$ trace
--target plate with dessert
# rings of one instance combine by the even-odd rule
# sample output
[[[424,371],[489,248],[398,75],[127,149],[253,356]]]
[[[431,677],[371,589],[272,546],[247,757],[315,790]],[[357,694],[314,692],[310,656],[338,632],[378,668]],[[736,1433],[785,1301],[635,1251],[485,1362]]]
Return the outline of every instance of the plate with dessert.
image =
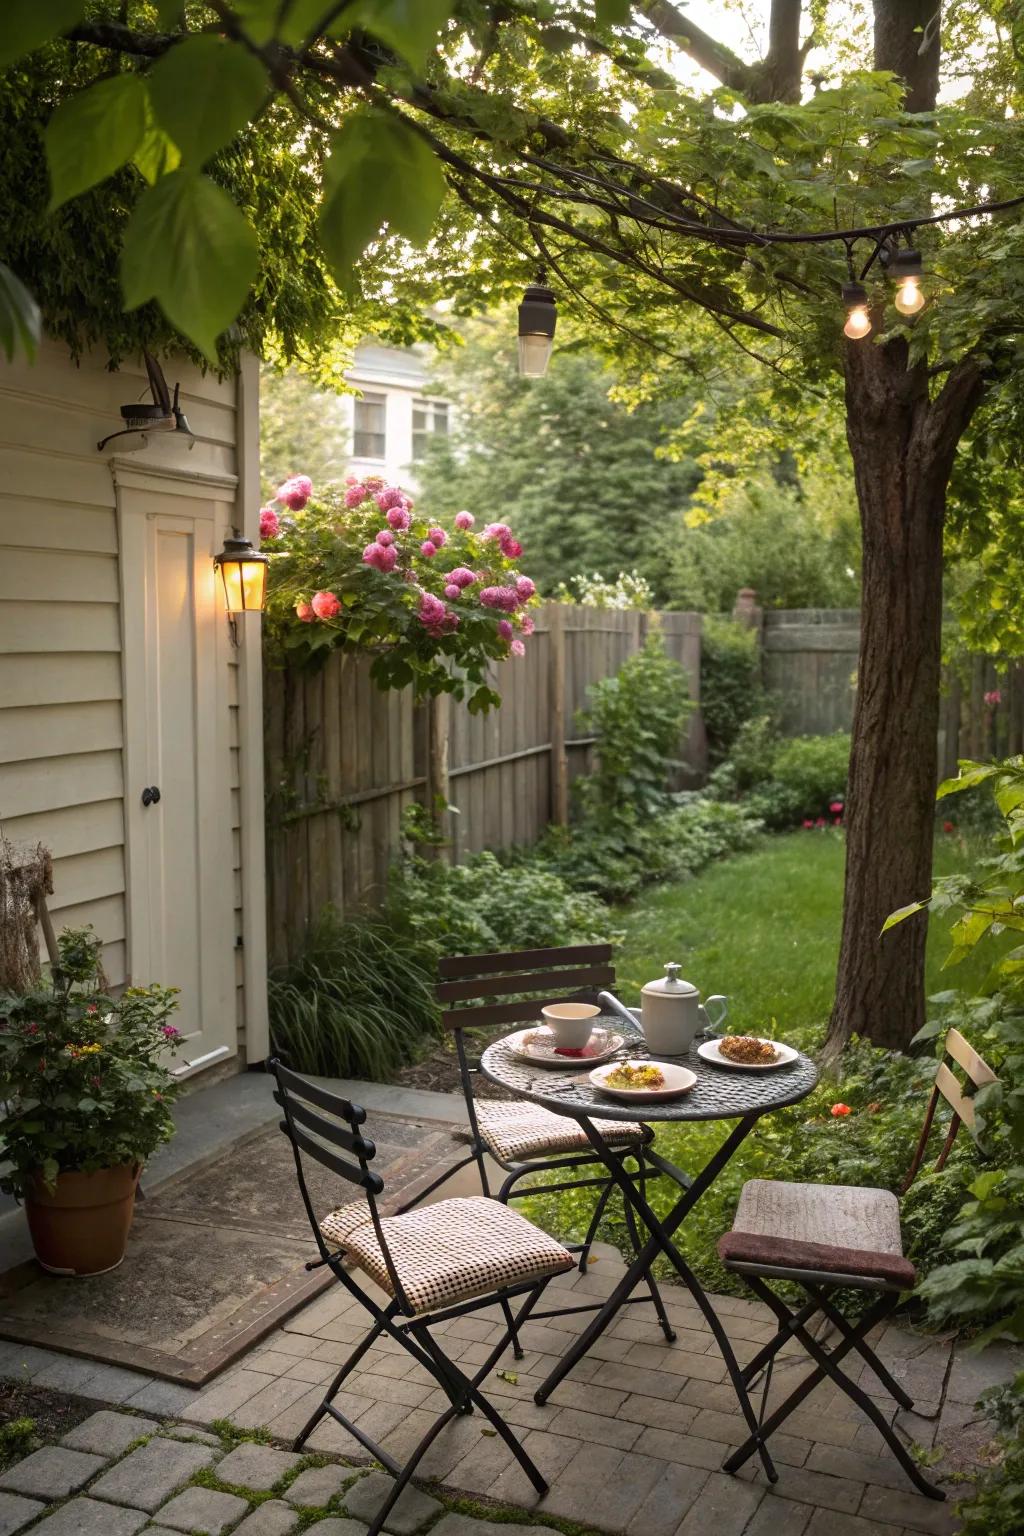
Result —
[[[571,1048],[560,1045],[552,1031],[545,1025],[519,1031],[506,1037],[505,1043],[512,1054],[518,1059],[538,1065],[563,1068],[577,1061],[581,1066],[594,1066],[607,1060],[623,1047],[625,1041],[624,1034],[602,1027],[592,1029],[589,1040],[582,1047]]]
[[[797,1059],[799,1053],[790,1046],[764,1038],[741,1035],[726,1035],[704,1041],[698,1048],[698,1055],[704,1060],[715,1065],[746,1071],[766,1071],[786,1065]]]
[[[697,1081],[696,1075],[688,1068],[669,1062],[642,1060],[622,1060],[596,1068],[589,1073],[589,1080],[598,1091],[623,1102],[643,1101],[648,1102],[660,1102],[677,1098],[690,1091]]]

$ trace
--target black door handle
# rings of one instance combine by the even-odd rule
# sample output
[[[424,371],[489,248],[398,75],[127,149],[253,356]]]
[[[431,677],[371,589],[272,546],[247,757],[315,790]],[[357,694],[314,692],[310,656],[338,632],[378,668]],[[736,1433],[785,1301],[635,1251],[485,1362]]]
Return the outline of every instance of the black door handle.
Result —
[[[147,807],[160,801],[161,795],[159,787],[154,785],[143,789],[141,797],[143,806]]]

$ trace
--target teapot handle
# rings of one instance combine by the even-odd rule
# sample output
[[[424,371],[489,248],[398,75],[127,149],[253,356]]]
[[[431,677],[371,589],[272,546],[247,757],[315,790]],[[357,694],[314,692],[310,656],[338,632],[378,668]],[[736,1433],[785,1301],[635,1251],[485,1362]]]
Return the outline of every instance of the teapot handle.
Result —
[[[713,1034],[719,1034],[728,1012],[728,1004],[727,999],[724,995],[716,994],[708,997],[700,1007],[700,1011],[707,1023],[706,1033]],[[708,1007],[713,1004],[720,1005],[717,1015],[713,1020],[708,1012]]]

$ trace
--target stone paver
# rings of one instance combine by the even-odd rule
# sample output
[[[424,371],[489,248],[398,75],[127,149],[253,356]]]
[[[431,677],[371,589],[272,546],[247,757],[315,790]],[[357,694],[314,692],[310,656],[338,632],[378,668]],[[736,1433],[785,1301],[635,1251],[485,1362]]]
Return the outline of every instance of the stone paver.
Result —
[[[185,1533],[202,1532],[206,1536],[219,1536],[246,1512],[247,1501],[234,1495],[195,1486],[186,1489],[159,1509],[159,1521],[167,1528]]]
[[[130,1398],[125,1400],[125,1405],[144,1413],[167,1414],[183,1414],[201,1394],[196,1389],[170,1382],[154,1380],[137,1390]]]
[[[332,1464],[317,1468],[309,1468],[303,1472],[289,1486],[283,1495],[291,1505],[317,1507],[325,1507],[341,1489],[352,1475],[352,1469]]]
[[[271,1490],[280,1479],[300,1465],[302,1458],[298,1454],[248,1441],[239,1445],[220,1462],[217,1471],[218,1479],[224,1483],[262,1492]]]
[[[33,1519],[42,1512],[45,1506],[39,1502],[9,1493],[0,1492],[0,1536],[13,1536],[20,1531]]]
[[[146,1445],[135,1450],[101,1477],[89,1491],[94,1495],[118,1504],[131,1505],[151,1513],[192,1478],[197,1471],[213,1464],[219,1454],[211,1447],[159,1438],[155,1438]]]
[[[764,1485],[747,1483],[723,1473],[712,1473],[704,1485],[699,1496],[678,1528],[678,1536],[706,1536],[711,1531],[717,1536],[740,1536],[764,1497]]]
[[[430,1536],[508,1536],[511,1531],[515,1531],[515,1536],[552,1536],[551,1527],[527,1526],[510,1526],[506,1523],[482,1520],[473,1516],[450,1513],[431,1529]],[[320,1531],[324,1527],[314,1526],[313,1531]]]
[[[278,1500],[269,1500],[258,1506],[236,1529],[232,1536],[291,1536],[298,1524],[299,1517],[296,1511],[288,1504]]]
[[[858,1512],[864,1516],[881,1521],[885,1520],[935,1536],[948,1536],[958,1528],[958,1522],[953,1510],[957,1495],[955,1491],[953,1497],[944,1503],[922,1497],[907,1489],[897,1490],[867,1487],[864,1499]]]
[[[0,1475],[0,1488],[24,1495],[50,1500],[65,1498],[79,1490],[107,1464],[104,1457],[68,1449],[60,1446],[47,1446],[35,1452]]]
[[[307,1528],[318,1536],[366,1536],[367,1527],[362,1523],[349,1518],[329,1517]]]
[[[45,1531],[46,1536],[134,1536],[145,1524],[148,1517],[144,1511],[119,1507],[87,1497],[80,1497],[71,1500],[55,1511],[38,1530]]]
[[[399,1536],[410,1536],[421,1529],[427,1519],[437,1514],[442,1508],[439,1502],[413,1487],[405,1489],[385,1522],[385,1530]],[[367,1523],[374,1517],[393,1487],[393,1479],[382,1473],[373,1473],[358,1481],[347,1493],[344,1502],[346,1513]]]
[[[110,1458],[122,1455],[132,1443],[143,1437],[159,1431],[160,1425],[156,1420],[102,1409],[95,1413],[63,1437],[61,1444],[66,1447]]]

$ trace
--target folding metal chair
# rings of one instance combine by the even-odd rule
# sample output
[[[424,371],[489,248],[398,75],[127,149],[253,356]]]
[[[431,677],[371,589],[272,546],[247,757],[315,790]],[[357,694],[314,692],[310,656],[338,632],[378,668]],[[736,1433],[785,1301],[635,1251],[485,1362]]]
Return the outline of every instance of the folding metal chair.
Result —
[[[285,1113],[280,1127],[292,1144],[300,1192],[321,1256],[306,1269],[327,1265],[344,1289],[359,1300],[373,1319],[371,1328],[333,1378],[322,1401],[293,1443],[298,1451],[326,1415],[339,1424],[396,1478],[391,1494],[373,1520],[366,1536],[377,1536],[428,1447],[451,1420],[478,1407],[510,1449],[540,1496],[549,1486],[516,1436],[479,1388],[511,1341],[513,1327],[526,1321],[552,1276],[573,1269],[575,1260],[564,1247],[504,1205],[482,1196],[451,1199],[403,1215],[381,1216],[377,1202],[385,1183],[369,1166],[377,1149],[363,1131],[365,1110],[302,1078],[273,1059],[269,1064],[278,1084],[274,1097]],[[402,1466],[343,1413],[334,1401],[345,1380],[383,1334],[393,1339],[430,1373],[450,1401]],[[430,1331],[436,1324],[480,1310],[499,1302],[507,1322],[501,1338],[471,1377],[449,1358]],[[314,1208],[303,1167],[308,1156],[360,1190],[362,1195],[320,1220]],[[354,1279],[353,1266],[385,1292],[388,1300],[381,1304]],[[523,1298],[515,1315],[511,1302]]]
[[[469,1124],[459,1137],[469,1143],[467,1155],[443,1171],[406,1209],[433,1193],[457,1172],[476,1162],[484,1195],[491,1195],[486,1158],[491,1157],[506,1175],[495,1197],[500,1202],[588,1187],[599,1191],[584,1243],[570,1246],[585,1272],[590,1251],[615,1185],[579,1122],[530,1103],[475,1100],[472,1080],[479,1068],[468,1057],[464,1031],[502,1024],[512,1026],[540,1022],[542,1006],[570,1000],[597,1004],[599,991],[615,984],[611,945],[606,943],[525,951],[468,955],[441,960],[436,994],[443,1007],[442,1024],[453,1033]],[[595,1120],[606,1145],[621,1151],[621,1160],[632,1159],[637,1166],[628,1172],[642,1187],[651,1174],[642,1152],[653,1140],[653,1131],[643,1123]],[[655,1282],[648,1276],[649,1289],[665,1338],[672,1343],[674,1335]],[[519,1192],[514,1187],[529,1175],[556,1173],[556,1182],[532,1182]],[[627,1202],[624,1213],[634,1247],[640,1242],[632,1209]],[[516,1357],[523,1358],[516,1335],[512,1335]],[[575,1177],[588,1169],[592,1176]]]
[[[902,1295],[916,1284],[915,1267],[903,1256],[898,1197],[890,1191],[868,1187],[819,1185],[755,1180],[743,1186],[732,1231],[719,1239],[718,1250],[726,1268],[743,1276],[755,1296],[769,1307],[779,1322],[779,1331],[742,1370],[743,1381],[748,1387],[762,1371],[766,1372],[758,1428],[723,1464],[726,1471],[736,1472],[826,1377],[852,1400],[873,1423],[915,1486],[928,1497],[942,1501],[946,1494],[925,1477],[868,1391],[839,1367],[851,1350],[865,1362],[886,1392],[905,1410],[914,1403],[867,1342],[868,1335],[896,1309]],[[948,1063],[958,1064],[974,1089],[995,1081],[995,1075],[958,1030],[949,1030],[919,1140],[901,1194],[907,1191],[922,1164],[940,1096],[954,1111],[935,1169],[944,1166],[961,1123],[974,1130],[975,1107]],[[773,1412],[766,1414],[772,1367],[779,1350],[791,1338],[801,1342],[815,1366]],[[845,1287],[880,1293],[855,1325],[848,1322],[834,1303],[833,1293]],[[769,1280],[785,1280],[801,1288],[809,1300],[797,1308],[790,1308],[769,1285]],[[839,1337],[830,1350],[807,1326],[820,1313]]]

